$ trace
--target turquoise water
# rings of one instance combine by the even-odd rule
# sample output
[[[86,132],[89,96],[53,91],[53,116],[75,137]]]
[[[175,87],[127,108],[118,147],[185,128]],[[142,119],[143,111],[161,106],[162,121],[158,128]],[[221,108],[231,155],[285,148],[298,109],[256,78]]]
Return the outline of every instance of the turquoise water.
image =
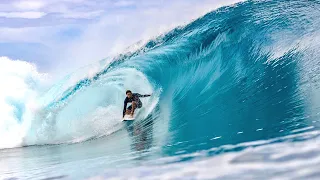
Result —
[[[13,100],[5,101],[16,108],[13,118],[16,122],[15,126],[0,129],[4,135],[14,134],[1,142],[0,175],[6,179],[102,179],[106,178],[167,179],[264,179],[277,178],[300,179],[317,179],[320,175],[319,129],[320,45],[320,1],[278,1],[247,1],[216,10],[182,27],[178,27],[173,30],[150,41],[136,51],[126,52],[116,57],[106,59],[83,68],[69,75],[54,85],[47,92],[36,94],[32,111],[29,103]],[[152,93],[153,97],[142,99],[144,106],[138,113],[136,122],[121,122],[122,108],[126,89],[143,94]],[[33,76],[27,83],[38,84]],[[36,84],[32,90],[36,91]]]

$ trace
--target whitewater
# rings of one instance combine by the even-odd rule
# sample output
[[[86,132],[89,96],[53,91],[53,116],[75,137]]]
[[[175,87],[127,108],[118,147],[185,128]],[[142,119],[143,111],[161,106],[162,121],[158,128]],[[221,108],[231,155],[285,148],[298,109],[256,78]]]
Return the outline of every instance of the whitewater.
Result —
[[[107,58],[81,68],[50,84],[50,75],[38,72],[36,65],[20,60],[12,60],[6,57],[0,57],[0,77],[2,84],[0,91],[0,179],[256,179],[319,179],[320,151],[320,54],[320,0],[302,1],[267,1],[247,1],[219,8],[183,26],[179,26],[168,32],[150,40],[133,51],[126,51],[116,56]],[[143,107],[134,122],[122,122],[121,118],[126,89],[143,94],[152,94],[152,98],[142,98]]]

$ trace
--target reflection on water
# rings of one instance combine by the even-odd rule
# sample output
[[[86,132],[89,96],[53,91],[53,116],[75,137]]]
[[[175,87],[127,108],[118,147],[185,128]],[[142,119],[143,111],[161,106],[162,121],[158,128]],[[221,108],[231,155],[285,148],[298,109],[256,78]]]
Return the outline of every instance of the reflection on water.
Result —
[[[140,151],[147,150],[152,147],[153,139],[153,119],[152,115],[149,115],[146,119],[139,121],[140,120],[132,121],[125,121],[125,126],[128,133],[131,138],[131,149],[134,151]]]

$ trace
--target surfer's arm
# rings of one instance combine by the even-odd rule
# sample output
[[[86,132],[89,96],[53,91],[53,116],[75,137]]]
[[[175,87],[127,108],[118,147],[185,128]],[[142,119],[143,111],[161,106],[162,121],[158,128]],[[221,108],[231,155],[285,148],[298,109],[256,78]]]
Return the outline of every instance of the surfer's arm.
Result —
[[[127,104],[128,103],[127,99],[127,97],[124,101],[123,115],[124,118],[126,112]]]
[[[147,97],[152,96],[147,94],[145,95],[138,94],[138,97]]]

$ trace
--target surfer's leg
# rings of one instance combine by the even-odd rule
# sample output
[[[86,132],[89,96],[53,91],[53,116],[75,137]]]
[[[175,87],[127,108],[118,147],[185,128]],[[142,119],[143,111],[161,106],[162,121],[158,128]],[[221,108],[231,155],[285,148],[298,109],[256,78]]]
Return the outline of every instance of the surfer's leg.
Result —
[[[133,117],[134,113],[136,106],[136,102],[134,101],[132,101],[132,107],[131,114]]]
[[[131,105],[127,108],[126,113],[127,114],[131,114],[132,110],[132,105]]]

